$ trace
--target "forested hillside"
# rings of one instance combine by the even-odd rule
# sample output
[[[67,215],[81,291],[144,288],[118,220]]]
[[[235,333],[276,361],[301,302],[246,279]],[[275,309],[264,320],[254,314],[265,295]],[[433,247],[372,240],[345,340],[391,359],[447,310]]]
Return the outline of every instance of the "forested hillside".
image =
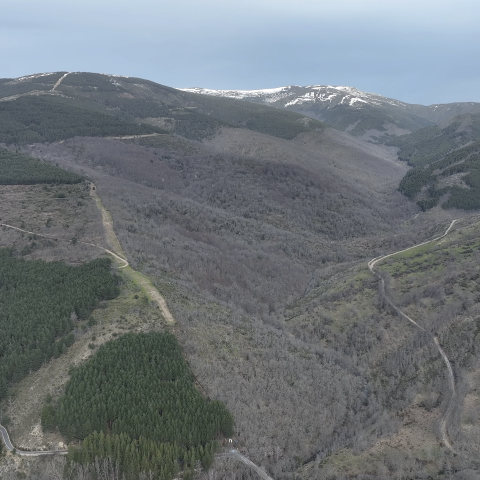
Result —
[[[62,330],[46,348],[54,360],[7,391],[3,406],[14,419],[9,429],[28,445],[48,449],[65,440],[72,443],[66,473],[80,479],[111,477],[172,479],[183,471],[183,477],[208,475],[213,480],[234,477],[246,480],[257,475],[218,456],[207,475],[194,467],[209,468],[219,439],[230,434],[241,452],[278,480],[319,479],[447,478],[476,464],[451,454],[438,431],[449,403],[445,364],[431,340],[434,331],[453,362],[459,405],[447,427],[455,447],[466,453],[477,440],[476,394],[465,386],[476,382],[477,292],[475,269],[478,246],[475,218],[455,223],[455,230],[438,245],[381,265],[387,294],[426,328],[421,332],[392,311],[367,261],[440,235],[452,213],[438,208],[424,216],[412,199],[425,209],[435,197],[444,206],[455,200],[456,190],[475,193],[480,153],[476,116],[468,115],[440,127],[430,127],[396,142],[402,161],[398,161],[394,146],[373,145],[295,113],[234,100],[200,96],[136,78],[70,72],[67,76],[31,81],[27,78],[7,83],[25,91],[27,82],[42,91],[0,102],[0,107],[21,119],[30,103],[39,123],[22,123],[28,142],[8,147],[6,172],[14,179],[55,181],[55,171],[41,168],[55,164],[86,179],[88,183],[67,185],[2,186],[2,222],[67,240],[63,250],[49,237],[38,251],[29,248],[40,240],[12,228],[2,236],[28,255],[65,255],[70,248],[92,245],[122,251],[130,266],[117,272],[123,281],[104,294],[107,298],[121,288],[120,296],[99,305],[74,331],[69,328],[86,315],[68,302]],[[164,298],[173,319],[167,326],[160,305],[144,292],[148,280]],[[4,341],[20,346],[33,344],[28,332],[14,332]],[[65,122],[43,132],[52,104]],[[145,136],[106,133],[114,128],[147,128]],[[384,121],[367,115],[358,129],[375,130]],[[94,207],[92,196],[110,212],[103,211],[104,232],[100,214]],[[34,336],[43,339],[46,329],[40,321]],[[74,295],[59,281],[58,294]],[[48,84],[64,79],[45,95]],[[383,133],[400,132],[389,125]],[[71,332],[76,342],[67,349]],[[132,268],[143,275],[128,276]],[[79,264],[85,256],[71,257]]]
[[[385,432],[393,425],[388,420],[380,427],[383,401],[372,396],[366,406],[357,398],[367,377],[361,376],[328,346],[324,349],[302,337],[288,325],[289,305],[326,281],[353,261],[358,261],[371,251],[367,243],[386,234],[397,219],[410,217],[417,211],[395,189],[404,167],[381,157],[374,146],[364,147],[329,132],[307,132],[291,141],[235,128],[231,133],[246,153],[229,153],[229,131],[201,144],[171,134],[130,140],[72,139],[59,144],[35,146],[21,150],[78,171],[94,181],[102,200],[114,218],[116,231],[132,266],[149,276],[165,297],[178,323],[178,334],[192,369],[209,396],[224,401],[236,419],[234,437],[253,461],[266,462],[275,479],[295,469],[295,456],[302,462],[316,455],[324,455],[358,440],[364,422],[372,422]]]
[[[115,135],[134,135],[168,131],[197,141],[212,136],[223,126],[240,127],[290,140],[300,133],[325,129],[325,124],[296,113],[228,99],[221,99],[184,92],[142,79],[90,73],[73,72],[68,74],[54,92],[49,89],[51,79],[59,79],[61,75],[39,77],[33,76],[0,84],[0,97],[8,101],[0,101],[0,142],[15,143],[54,141],[76,135],[100,136]],[[36,114],[42,109],[54,113],[55,117],[38,119]],[[21,96],[30,92],[36,95]],[[19,95],[14,101],[12,95]],[[69,112],[64,110],[67,104]]]
[[[77,136],[108,136],[148,134],[162,130],[152,126],[130,123],[106,112],[105,109],[85,108],[85,104],[79,104],[67,99],[48,95],[37,97],[33,96],[23,97],[10,101],[0,102],[0,143],[13,144],[40,142],[51,142]]]
[[[435,206],[441,201],[442,207],[446,209],[453,208],[472,210],[480,208],[480,115],[465,114],[454,118],[446,127],[430,127],[397,139],[389,143],[399,147],[399,158],[409,163],[414,168],[407,173],[400,183],[399,188],[407,197],[417,200],[417,204],[425,211]]]
[[[55,84],[66,72],[56,72],[54,73],[40,74],[23,77],[19,79],[12,79],[10,78],[0,79],[0,99],[3,98],[28,93],[33,91],[42,92],[46,92],[51,90]]]
[[[402,136],[391,140],[388,145],[399,147],[398,155],[400,160],[408,162],[410,166],[417,167],[425,166],[458,149],[473,141],[478,141],[480,138],[480,114],[466,114],[455,117],[446,124],[448,125],[427,127],[409,135]]]
[[[199,140],[213,134],[221,126],[237,126],[279,137],[291,139],[300,133],[326,127],[322,123],[292,112],[283,112],[263,106],[226,99],[221,99],[188,93],[138,78],[118,77],[85,73],[73,73],[68,75],[59,87],[59,91],[77,98],[86,98],[103,103],[112,108],[119,109],[140,119],[147,119],[155,124],[160,121],[162,126],[169,126],[175,132],[188,138]]]
[[[5,185],[15,185],[24,184],[22,185],[49,183],[50,184],[70,184],[79,183],[84,179],[79,175],[66,171],[48,163],[43,162],[28,156],[16,153],[6,149],[0,148],[0,184]]]
[[[173,478],[180,467],[184,470],[184,478],[191,478],[197,460],[201,461],[205,469],[210,468],[217,445],[215,439],[233,433],[233,419],[221,402],[207,401],[194,386],[192,376],[174,336],[166,332],[152,334],[128,334],[101,347],[95,356],[85,364],[75,369],[57,405],[47,404],[42,412],[42,425],[46,428],[58,427],[68,441],[74,439],[83,440],[81,448],[70,451],[69,460],[88,465],[95,471],[95,463],[100,459],[116,464],[129,480],[137,478],[141,472],[166,480]]]
[[[280,311],[289,297],[299,295],[315,282],[316,272],[323,266],[358,258],[363,254],[355,248],[345,249],[342,244],[331,241],[368,235],[372,230],[385,231],[396,216],[401,217],[414,211],[399,193],[386,199],[376,189],[374,178],[382,179],[389,176],[399,179],[402,173],[401,167],[385,162],[379,165],[377,158],[355,150],[358,160],[353,171],[346,174],[347,164],[337,171],[320,153],[280,142],[277,149],[288,158],[282,163],[276,161],[276,149],[266,153],[266,158],[223,153],[200,144],[173,137],[140,138],[133,143],[96,139],[73,140],[42,149],[26,150],[36,155],[43,155],[69,166],[78,165],[91,176],[93,168],[114,174],[117,180],[125,181],[119,192],[111,181],[101,187],[112,214],[116,215],[118,234],[127,250],[132,252],[132,265],[141,266],[150,258],[155,263],[145,273],[156,276],[161,271],[173,271],[190,282],[195,291],[214,293],[217,298],[227,302],[232,301],[251,312]],[[261,136],[258,140],[271,143],[270,138]],[[372,196],[383,201],[371,202]]]
[[[173,334],[148,333],[136,336],[128,335],[115,342],[107,344],[94,359],[94,369],[108,370],[110,375],[92,376],[87,364],[84,376],[73,376],[58,409],[47,403],[42,416],[45,432],[55,429],[57,425],[67,441],[82,440],[82,447],[70,453],[70,466],[90,469],[94,478],[99,462],[113,462],[128,478],[135,479],[142,471],[169,480],[181,469],[185,478],[191,478],[198,461],[208,470],[218,447],[217,439],[233,433],[233,418],[221,403],[204,399],[193,383],[192,375]],[[92,310],[102,300],[112,299],[119,294],[118,278],[110,273],[110,259],[98,259],[78,267],[72,267],[60,262],[29,261],[16,257],[14,249],[0,250],[0,302],[3,306],[0,315],[0,327],[5,334],[0,349],[0,401],[8,396],[10,404],[17,393],[16,386],[24,377],[38,369],[52,358],[67,358],[67,350],[88,331],[86,322]],[[42,191],[49,192],[56,189],[52,184],[80,183],[83,177],[11,150],[1,149],[0,180],[9,185],[49,183]],[[20,253],[24,255],[35,249],[40,237],[30,233],[31,244]],[[56,243],[55,236],[49,235],[48,244]],[[0,421],[11,421],[2,411]],[[92,327],[96,322],[92,316],[87,323]],[[12,205],[8,205],[7,220],[11,214]],[[96,344],[90,343],[88,349],[94,349]],[[66,208],[71,208],[71,202],[65,202]],[[73,391],[74,403],[68,395]]]
[[[78,267],[70,266],[60,262],[28,261],[14,256],[12,250],[0,249],[0,328],[2,332],[0,339],[0,400],[6,396],[9,385],[19,381],[32,370],[36,370],[53,356],[57,357],[75,342],[72,330],[77,319],[86,319],[99,300],[113,298],[118,294],[117,278],[110,273],[110,259],[99,259]]]

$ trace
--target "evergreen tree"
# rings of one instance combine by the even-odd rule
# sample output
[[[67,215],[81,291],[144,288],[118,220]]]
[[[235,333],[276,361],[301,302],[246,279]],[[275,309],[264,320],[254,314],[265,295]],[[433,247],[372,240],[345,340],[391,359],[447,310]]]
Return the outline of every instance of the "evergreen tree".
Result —
[[[95,458],[106,459],[118,465],[127,478],[138,478],[139,472],[152,472],[159,478],[172,479],[181,464],[186,478],[192,475],[197,462],[201,462],[204,469],[208,469],[213,461],[217,437],[231,435],[233,430],[233,418],[221,402],[205,400],[194,386],[192,375],[183,357],[181,349],[173,335],[167,332],[145,334],[127,334],[100,347],[96,355],[74,371],[53,413],[50,403],[45,405],[41,425],[50,426],[53,420],[67,440],[77,439],[82,441],[80,451],[73,451],[69,457],[70,461],[87,464],[91,464]]]

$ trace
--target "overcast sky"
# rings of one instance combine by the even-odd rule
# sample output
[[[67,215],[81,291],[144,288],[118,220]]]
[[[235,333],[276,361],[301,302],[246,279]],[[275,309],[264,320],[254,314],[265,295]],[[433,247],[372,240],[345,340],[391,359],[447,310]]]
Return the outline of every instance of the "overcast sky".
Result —
[[[427,104],[460,101],[480,101],[480,27],[480,2],[476,0],[291,0],[243,0],[239,2],[224,0],[137,0],[133,1],[89,0],[15,0],[0,0],[0,77],[13,77],[47,71],[89,71],[141,77],[174,87],[203,87],[223,89],[255,89],[291,85],[348,85],[408,102]]]

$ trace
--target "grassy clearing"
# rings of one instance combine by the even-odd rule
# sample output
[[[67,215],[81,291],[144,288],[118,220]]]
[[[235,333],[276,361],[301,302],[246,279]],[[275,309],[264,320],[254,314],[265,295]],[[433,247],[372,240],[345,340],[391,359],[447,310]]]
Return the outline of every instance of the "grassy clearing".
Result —
[[[415,248],[408,249],[408,250],[397,254],[389,258],[403,259],[406,259],[411,258],[422,255],[430,251],[434,248],[435,244],[434,243],[430,243],[428,244],[422,245]]]
[[[166,322],[173,325],[175,321],[168,307],[164,298],[153,284],[149,278],[129,266],[124,269],[125,274],[129,276],[133,283],[140,288],[147,298],[151,301],[157,304],[162,315]]]
[[[435,249],[423,252],[418,252],[414,255],[407,256],[400,254],[389,258],[385,263],[378,266],[380,270],[386,271],[393,276],[398,277],[415,273],[441,274],[448,259],[455,258],[461,256],[464,258],[471,256],[480,249],[480,242],[468,245],[453,245],[451,244],[439,246],[437,245]]]
[[[110,325],[113,321],[128,327],[137,326],[151,320],[160,320],[157,309],[151,304],[149,299],[140,286],[135,283],[127,272],[120,270],[119,273],[122,280],[122,287],[121,294],[116,298],[104,303],[92,313],[91,318],[99,325]]]
[[[323,465],[326,467],[333,467],[335,471],[350,475],[362,473],[365,474],[376,474],[378,459],[374,459],[371,455],[355,455],[351,450],[343,450],[327,458]]]
[[[386,265],[380,265],[380,269],[381,269],[395,276],[424,271],[429,269],[438,267],[439,266],[434,264],[437,262],[437,256],[433,253],[429,252],[412,257],[407,257],[396,259],[396,257],[391,257]]]

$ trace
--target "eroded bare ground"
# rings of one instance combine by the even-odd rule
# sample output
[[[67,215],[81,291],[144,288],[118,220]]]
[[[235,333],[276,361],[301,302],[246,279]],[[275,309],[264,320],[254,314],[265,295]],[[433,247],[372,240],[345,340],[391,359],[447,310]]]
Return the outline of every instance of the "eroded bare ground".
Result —
[[[66,459],[64,456],[36,457],[23,457],[8,453],[2,460],[0,464],[0,475],[3,480],[36,479],[37,480],[64,480],[64,467]]]
[[[37,237],[6,228],[0,228],[0,247],[12,247],[23,254],[27,258],[42,258],[46,260],[61,260],[71,264],[81,263],[100,256],[101,252],[80,243],[81,241],[104,245],[102,226],[99,213],[90,198],[85,184],[63,186],[42,186],[38,185],[28,186],[24,185],[0,187],[0,222],[56,238],[60,240]]]
[[[121,246],[115,233],[114,229],[113,220],[111,215],[106,209],[103,205],[101,199],[98,194],[97,187],[93,184],[89,184],[89,194],[93,199],[99,212],[100,212],[102,220],[103,232],[108,244],[113,250],[117,254],[125,258],[127,257]]]
[[[441,444],[437,436],[438,425],[441,418],[441,411],[437,408],[425,408],[426,404],[431,401],[431,392],[417,395],[411,405],[402,411],[399,412],[398,416],[403,422],[402,426],[397,433],[388,438],[379,440],[368,452],[373,455],[382,455],[392,449],[400,451],[407,451],[418,452],[420,457],[428,457],[429,453],[432,449],[439,448]],[[439,397],[434,392],[434,396]]]

